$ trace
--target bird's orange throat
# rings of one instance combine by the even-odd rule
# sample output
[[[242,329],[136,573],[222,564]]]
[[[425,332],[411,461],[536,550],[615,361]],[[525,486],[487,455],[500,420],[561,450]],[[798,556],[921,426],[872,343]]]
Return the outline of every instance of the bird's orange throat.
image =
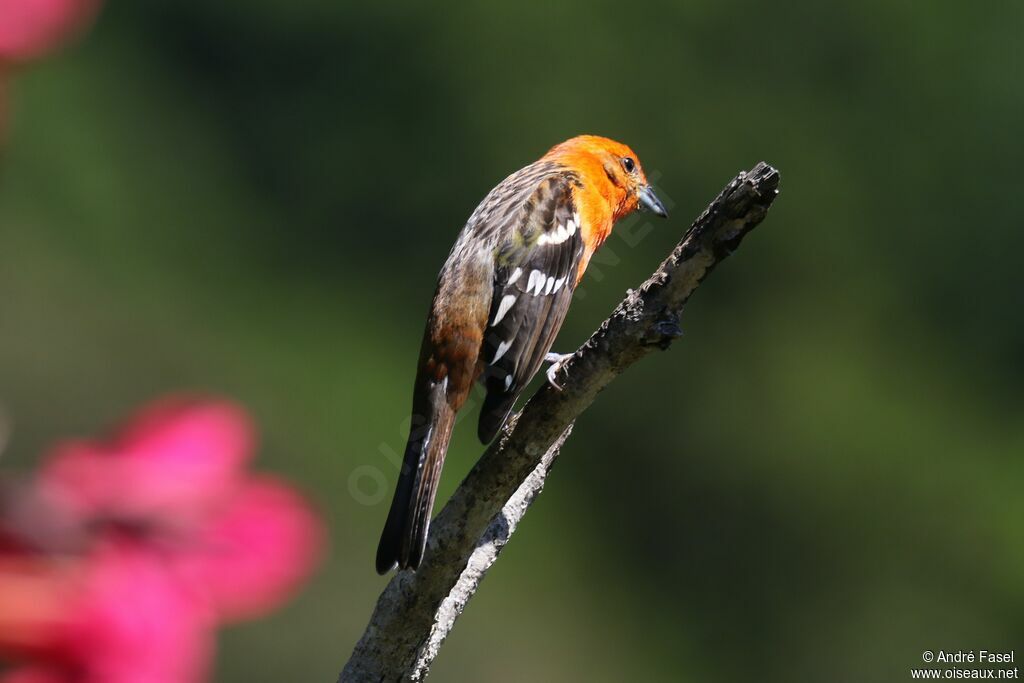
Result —
[[[616,209],[619,202],[612,203],[605,195],[618,188],[608,183],[606,188],[597,183],[590,183],[577,190],[574,197],[581,219],[581,234],[584,244],[584,252],[580,261],[577,277],[577,284],[582,277],[592,256],[601,246],[612,232],[613,226],[618,218]]]

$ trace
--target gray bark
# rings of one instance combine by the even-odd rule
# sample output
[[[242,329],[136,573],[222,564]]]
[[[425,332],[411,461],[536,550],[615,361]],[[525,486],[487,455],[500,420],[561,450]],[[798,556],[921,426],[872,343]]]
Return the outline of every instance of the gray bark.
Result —
[[[680,335],[679,318],[687,299],[717,264],[736,249],[745,235],[762,221],[778,192],[779,173],[763,162],[734,178],[696,221],[669,256],[638,290],[632,290],[560,372],[561,392],[545,383],[486,451],[433,522],[423,563],[416,572],[399,571],[381,594],[369,624],[339,678],[343,682],[422,680],[459,615],[544,485],[547,476],[576,419],[617,375],[654,350],[664,350]]]

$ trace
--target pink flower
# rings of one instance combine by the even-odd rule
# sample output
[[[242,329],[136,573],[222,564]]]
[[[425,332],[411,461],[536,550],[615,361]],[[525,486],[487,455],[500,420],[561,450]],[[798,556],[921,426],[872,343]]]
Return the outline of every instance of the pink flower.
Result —
[[[8,106],[9,72],[11,66],[37,59],[56,49],[75,34],[85,30],[92,21],[100,6],[100,0],[0,0],[0,147],[4,143],[8,126]]]
[[[244,411],[235,405],[224,402],[201,403],[179,398],[170,398],[154,403],[138,412],[136,416],[105,442],[72,441],[59,444],[43,466],[39,479],[45,492],[76,515],[134,517],[166,517],[168,513],[205,516],[207,506],[221,504],[223,495],[240,484],[239,471],[251,457],[253,446],[253,427]]]
[[[93,18],[100,4],[99,0],[0,0],[0,61],[16,63],[35,59],[53,50],[77,31],[82,30]]]
[[[260,616],[286,601],[315,565],[321,541],[320,525],[299,495],[272,476],[254,476],[244,471],[253,446],[251,421],[238,406],[224,402],[169,399],[144,409],[110,440],[69,442],[56,448],[31,485],[32,515],[7,514],[7,535],[21,542],[0,545],[0,648],[31,662],[0,677],[0,683],[186,683],[204,680],[212,656],[215,628],[221,622]],[[17,522],[31,516],[32,524]]]

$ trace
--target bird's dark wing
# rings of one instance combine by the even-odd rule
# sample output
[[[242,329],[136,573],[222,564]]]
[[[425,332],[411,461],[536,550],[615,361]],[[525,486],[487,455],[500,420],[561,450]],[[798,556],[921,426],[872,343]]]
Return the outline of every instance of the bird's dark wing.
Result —
[[[482,352],[485,369],[483,378],[487,394],[480,418],[479,437],[486,443],[492,439],[503,424],[517,397],[538,371],[562,324],[571,301],[584,244],[580,228],[580,217],[573,200],[572,186],[578,182],[572,174],[558,173],[543,178],[521,206],[510,229],[505,232],[496,249],[494,290]]]

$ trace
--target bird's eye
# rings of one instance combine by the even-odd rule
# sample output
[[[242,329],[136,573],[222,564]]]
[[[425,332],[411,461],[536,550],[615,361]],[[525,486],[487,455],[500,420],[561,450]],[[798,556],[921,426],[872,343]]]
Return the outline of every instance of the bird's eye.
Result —
[[[634,173],[636,166],[635,161],[630,157],[623,157],[622,160],[622,165],[627,173]]]

